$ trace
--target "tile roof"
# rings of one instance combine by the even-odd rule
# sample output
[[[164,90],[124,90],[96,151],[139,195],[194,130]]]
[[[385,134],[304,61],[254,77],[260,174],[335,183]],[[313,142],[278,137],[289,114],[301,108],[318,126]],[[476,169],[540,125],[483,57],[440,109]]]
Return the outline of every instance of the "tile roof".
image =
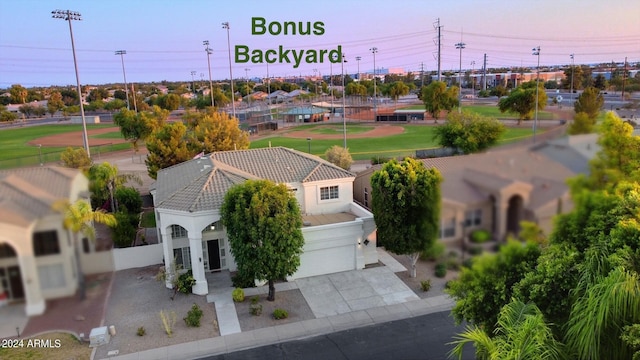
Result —
[[[209,154],[198,159],[191,160],[159,171],[155,187],[158,207],[176,210],[193,212],[220,208],[227,190],[232,186],[248,179],[268,179],[277,183],[303,183],[334,179],[355,178],[354,174],[340,168],[318,157],[294,150],[281,147],[219,152]]]
[[[25,168],[0,171],[0,218],[4,222],[26,226],[34,220],[53,213],[52,204],[59,199],[69,198],[71,194],[71,183],[80,174],[79,170],[51,166],[43,167]]]

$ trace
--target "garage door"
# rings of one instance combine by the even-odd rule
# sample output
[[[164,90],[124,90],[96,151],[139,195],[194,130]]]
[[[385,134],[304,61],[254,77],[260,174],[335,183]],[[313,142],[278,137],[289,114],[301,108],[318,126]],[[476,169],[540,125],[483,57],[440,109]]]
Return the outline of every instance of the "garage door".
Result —
[[[352,245],[348,246],[328,248],[302,253],[301,257],[301,263],[298,271],[294,276],[298,278],[320,275],[344,271],[353,270],[356,268],[355,263],[355,246]]]

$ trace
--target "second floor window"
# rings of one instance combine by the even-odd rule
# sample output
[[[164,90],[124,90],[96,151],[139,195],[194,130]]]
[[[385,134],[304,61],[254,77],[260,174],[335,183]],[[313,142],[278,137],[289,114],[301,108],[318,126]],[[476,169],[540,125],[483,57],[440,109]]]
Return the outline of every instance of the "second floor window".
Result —
[[[338,199],[339,195],[338,186],[331,186],[327,187],[321,187],[320,190],[320,200]]]

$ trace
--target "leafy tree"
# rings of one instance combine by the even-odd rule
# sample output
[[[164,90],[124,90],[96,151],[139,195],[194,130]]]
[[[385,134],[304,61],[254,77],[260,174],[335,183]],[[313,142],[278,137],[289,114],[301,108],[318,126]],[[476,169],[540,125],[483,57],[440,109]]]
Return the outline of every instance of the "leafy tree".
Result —
[[[28,94],[28,90],[19,84],[13,84],[9,90],[11,102],[13,104],[23,104],[27,102],[27,98]]]
[[[118,125],[124,138],[129,141],[130,141],[135,151],[137,152],[139,148],[139,142],[144,141],[150,136],[152,132],[162,126],[168,117],[169,112],[154,105],[153,112],[144,112],[146,111],[137,112],[123,108],[113,116],[114,124]]]
[[[9,122],[13,121],[17,119],[17,115],[15,113],[8,111],[4,110],[0,112],[0,122]]]
[[[117,99],[122,100],[126,102],[127,98],[126,92],[127,91],[118,89],[114,91],[114,96],[113,94],[114,99]]]
[[[212,110],[200,113],[189,113],[184,117],[188,124],[190,131],[189,138],[189,142],[194,155],[204,150],[207,153],[232,150],[248,149],[250,144],[248,132],[241,130],[237,119],[224,112],[216,112]]]
[[[221,210],[222,220],[227,229],[231,251],[237,263],[239,273],[261,280],[268,280],[269,286],[268,301],[275,301],[275,291],[274,280],[293,275],[300,265],[300,256],[305,242],[301,231],[302,219],[297,201],[284,184],[276,184],[267,180],[249,180],[231,188],[226,194]]]
[[[47,111],[45,107],[41,106],[34,106],[33,109],[33,114],[37,117],[43,117],[46,113]]]
[[[524,243],[510,238],[506,244],[502,246],[497,254],[485,254],[475,259],[470,268],[463,267],[459,278],[450,282],[449,288],[445,291],[456,300],[456,304],[452,310],[454,317],[458,322],[467,321],[485,329],[490,333],[497,322],[500,309],[507,304],[514,294],[514,286],[529,272],[533,269],[540,254],[540,249],[537,243],[530,241]]]
[[[633,356],[632,360],[640,360],[640,324],[635,324],[633,325],[625,326],[623,334],[621,337],[624,342],[629,346],[635,349],[635,352]]]
[[[436,168],[426,169],[422,162],[407,158],[400,164],[394,159],[384,164],[382,168],[371,176],[372,194],[372,208],[377,228],[377,240],[388,250],[397,254],[404,254],[409,256],[412,265],[411,276],[416,277],[415,265],[421,252],[426,251],[437,240],[439,227],[441,203],[441,188],[442,176]]]
[[[583,82],[584,74],[583,70],[581,66],[570,66],[564,70],[564,77],[561,83],[563,89],[571,90],[571,80],[573,79],[573,90],[579,90],[583,88]]]
[[[132,246],[137,234],[138,217],[134,214],[129,213],[125,211],[119,211],[113,214],[117,223],[111,227],[112,239],[117,248],[124,248]]]
[[[522,120],[527,120],[532,119],[536,104],[536,82],[529,82],[511,91],[511,93],[506,97],[501,99],[498,103],[499,110],[503,113],[505,112],[509,112],[518,114],[518,125],[520,125]],[[547,100],[547,96],[541,84],[538,93],[538,110],[543,110],[546,106]]]
[[[101,223],[110,226],[116,226],[116,220],[113,215],[107,214],[101,210],[93,210],[91,206],[86,200],[80,199],[73,203],[66,200],[57,201],[53,205],[53,209],[64,214],[63,226],[73,234],[74,240],[74,248],[76,260],[76,272],[78,276],[78,283],[80,299],[84,300],[86,296],[85,278],[81,268],[79,250],[79,239],[78,235],[81,234],[86,237],[91,241],[95,241],[95,229],[93,226],[93,222]]]
[[[409,88],[404,82],[400,81],[396,81],[391,84],[387,89],[388,94],[393,100],[397,102],[398,98],[402,96],[404,96],[408,94],[410,89]]]
[[[93,88],[89,93],[85,99],[89,102],[97,101],[101,101],[109,97],[108,89],[104,88]]]
[[[503,97],[504,96],[508,95],[509,91],[507,88],[501,85],[497,85],[489,91],[489,96]]]
[[[477,326],[468,326],[465,332],[458,335],[452,344],[456,345],[450,353],[450,357],[456,356],[461,360],[464,344],[473,344],[476,349],[476,358],[484,360],[495,359],[529,359],[533,360],[552,359],[565,359],[565,353],[564,346],[554,338],[551,328],[538,308],[532,303],[526,303],[513,299],[501,309],[494,333]]]
[[[155,105],[158,105],[160,108],[171,111],[177,110],[180,106],[181,100],[180,96],[176,94],[168,94],[166,95],[158,96],[155,102]]]
[[[115,190],[114,194],[116,202],[118,205],[120,210],[124,211],[137,217],[142,210],[142,199],[139,191],[132,187],[120,186]]]
[[[567,132],[571,135],[586,134],[594,132],[594,121],[590,118],[588,114],[584,112],[580,112],[575,114],[573,122],[569,126]]]
[[[87,169],[91,166],[92,162],[86,152],[84,148],[76,148],[68,147],[65,151],[61,153],[61,160],[65,167],[80,169]]]
[[[19,107],[18,110],[21,113],[27,118],[31,117],[35,109],[35,108],[33,105],[29,104],[24,104]]]
[[[427,86],[422,88],[421,98],[425,106],[425,110],[435,119],[436,123],[442,110],[449,112],[458,105],[458,88],[456,87],[447,88],[445,83],[441,81],[433,81]]]
[[[148,155],[145,161],[150,178],[156,179],[158,170],[192,159],[198,152],[194,149],[192,144],[188,143],[187,128],[182,122],[166,123],[151,134],[154,134],[146,139],[146,147],[148,151]]]
[[[368,91],[367,92],[367,87],[359,83],[353,82],[346,85],[345,90],[345,94],[351,96],[357,95],[360,96],[366,96]]]
[[[74,105],[78,103],[78,95],[77,91],[72,88],[68,89],[61,89],[60,92],[62,96],[62,99],[65,105],[66,106],[70,106]]]
[[[47,110],[53,118],[53,115],[64,107],[64,103],[62,100],[62,96],[60,92],[59,91],[56,91],[52,92],[48,100],[47,105]]]
[[[578,97],[574,105],[574,109],[576,113],[583,112],[587,114],[589,118],[593,120],[594,122],[598,115],[604,104],[604,99],[598,88],[592,87],[587,87]]]
[[[483,116],[476,113],[472,113],[465,110],[461,113],[453,112],[449,114],[446,123],[435,128],[434,136],[440,145],[444,147],[458,148],[466,154],[478,152],[482,151],[496,144],[507,129],[502,123],[495,119]]]
[[[600,90],[604,90],[608,87],[608,83],[604,75],[602,74],[598,74],[595,79],[594,82],[594,87]]]
[[[120,99],[116,98],[104,104],[104,109],[108,111],[115,111],[121,109],[126,108],[126,102]]]
[[[330,148],[326,150],[325,155],[326,159],[333,164],[343,169],[348,170],[353,162],[353,160],[347,147],[346,149],[336,145],[335,145]]]

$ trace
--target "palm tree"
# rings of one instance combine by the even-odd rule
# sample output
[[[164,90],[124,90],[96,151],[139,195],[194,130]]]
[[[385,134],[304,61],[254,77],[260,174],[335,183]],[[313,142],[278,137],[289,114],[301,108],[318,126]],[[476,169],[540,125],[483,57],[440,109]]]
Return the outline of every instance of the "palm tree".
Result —
[[[89,177],[92,182],[91,187],[94,194],[100,193],[104,194],[105,188],[109,193],[109,198],[111,206],[111,212],[115,212],[118,210],[114,200],[114,193],[116,189],[122,186],[129,181],[133,181],[141,185],[142,182],[139,176],[132,174],[120,174],[117,166],[104,161],[102,164],[92,166],[89,171]]]
[[[483,360],[494,359],[508,360],[525,359],[529,360],[548,359],[564,359],[563,345],[555,340],[549,324],[546,323],[542,314],[535,304],[530,303],[526,304],[519,300],[512,299],[510,303],[504,306],[500,313],[493,338],[483,330],[475,326],[468,326],[466,331],[456,336],[457,340],[449,344],[456,345],[450,353],[450,357],[457,357],[461,360],[463,347],[470,342],[476,349],[476,357]]]
[[[86,237],[91,241],[94,241],[96,236],[93,224],[95,222],[101,223],[110,226],[115,226],[117,222],[113,215],[105,213],[104,210],[93,210],[89,202],[82,198],[71,204],[67,198],[53,203],[53,209],[64,215],[63,224],[64,228],[73,234],[74,244],[74,251],[76,262],[76,272],[78,275],[78,284],[80,299],[84,301],[86,294],[85,281],[81,266],[79,253],[78,234],[80,233]]]

